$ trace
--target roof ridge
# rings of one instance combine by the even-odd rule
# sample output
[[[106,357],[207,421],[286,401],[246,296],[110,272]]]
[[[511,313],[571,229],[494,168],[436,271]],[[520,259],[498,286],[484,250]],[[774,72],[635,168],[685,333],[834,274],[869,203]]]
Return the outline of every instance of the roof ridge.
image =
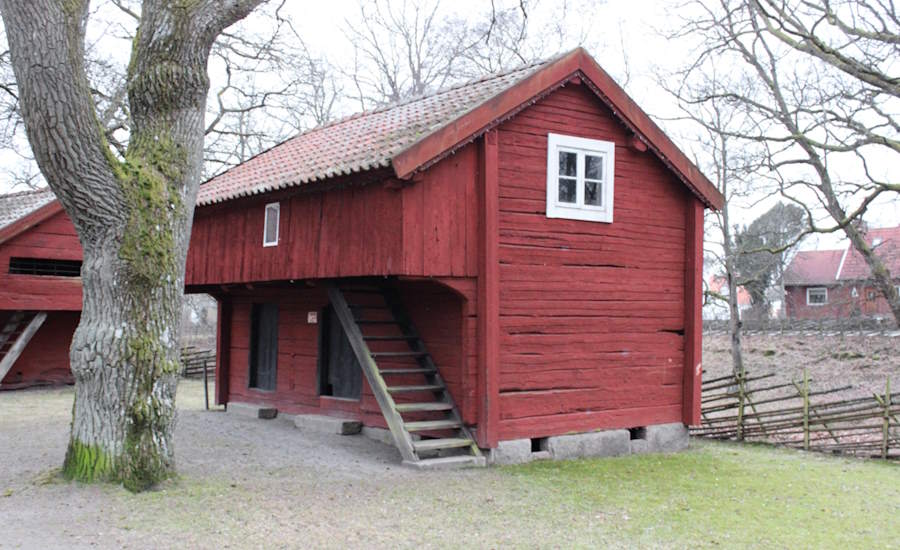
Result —
[[[360,111],[302,131],[279,142],[257,153],[220,173],[208,178],[202,182],[201,186],[214,180],[230,171],[234,168],[293,140],[311,135],[363,117],[382,113],[417,102],[455,91],[473,85],[508,76],[514,73],[523,71],[553,62],[571,53],[575,49],[563,52],[547,58],[526,63],[504,70],[479,76],[462,82],[383,105],[374,109]]]
[[[49,191],[52,193],[52,189],[48,186],[35,189],[30,189],[26,190],[0,194],[0,198],[8,198],[20,196],[31,195],[35,195]]]

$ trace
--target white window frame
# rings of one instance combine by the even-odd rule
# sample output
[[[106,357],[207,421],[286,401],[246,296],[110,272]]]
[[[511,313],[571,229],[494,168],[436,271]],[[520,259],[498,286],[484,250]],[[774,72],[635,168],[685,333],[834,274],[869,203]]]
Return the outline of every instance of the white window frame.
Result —
[[[280,202],[273,202],[265,205],[264,214],[263,243],[263,247],[269,247],[276,246],[279,244],[280,230]],[[268,241],[267,239],[269,222],[269,213],[271,209],[275,212],[275,237],[274,241]]]
[[[548,140],[546,214],[548,218],[559,218],[609,223],[613,223],[614,172],[615,160],[614,151],[616,146],[613,142],[549,133]],[[601,206],[584,205],[584,188],[585,154],[603,157],[603,174],[601,196]],[[577,153],[576,186],[576,200],[575,204],[559,202],[559,154],[562,151]]]
[[[806,290],[806,305],[814,307],[823,306],[828,304],[828,287],[808,287]],[[820,303],[812,303],[810,300],[811,291],[823,291],[825,295],[825,301]]]

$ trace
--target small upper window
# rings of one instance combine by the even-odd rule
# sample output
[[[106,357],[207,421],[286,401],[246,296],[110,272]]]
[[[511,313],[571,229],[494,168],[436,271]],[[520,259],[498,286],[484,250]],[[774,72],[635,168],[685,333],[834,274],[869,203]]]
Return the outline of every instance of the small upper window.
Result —
[[[263,246],[275,246],[278,244],[279,236],[280,203],[268,203],[265,208],[265,216],[264,237]]]
[[[826,305],[828,302],[828,297],[827,288],[823,287],[807,288],[807,305],[813,306]]]
[[[551,133],[548,137],[547,204],[547,216],[551,218],[564,218],[590,221],[613,222],[614,143]]]

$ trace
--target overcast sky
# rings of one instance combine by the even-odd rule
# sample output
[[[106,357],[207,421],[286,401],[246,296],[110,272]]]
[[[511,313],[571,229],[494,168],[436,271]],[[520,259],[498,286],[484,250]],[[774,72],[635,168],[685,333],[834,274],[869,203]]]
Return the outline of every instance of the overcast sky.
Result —
[[[540,7],[529,13],[529,17],[540,19],[568,17],[563,21],[569,25],[582,25],[587,31],[587,40],[584,45],[603,67],[623,84],[631,96],[660,123],[691,157],[695,145],[690,138],[690,128],[661,120],[675,115],[674,102],[657,84],[657,77],[685,64],[688,58],[690,44],[667,41],[659,31],[673,28],[678,22],[672,14],[681,13],[675,9],[678,2],[667,0],[609,0],[593,2],[589,0],[544,1]],[[346,20],[358,12],[358,0],[336,0],[320,1],[288,0],[285,9],[310,49],[326,56],[333,63],[345,63],[352,58],[352,47],[345,35]],[[894,225],[900,222],[900,199],[896,198],[876,206],[867,219],[874,225]],[[465,17],[486,10],[489,5],[487,0],[444,1],[443,7]],[[741,223],[747,223],[770,206],[775,198],[756,202],[754,207],[734,204],[734,218]],[[833,247],[840,244],[834,236],[808,240],[803,247]],[[119,51],[124,65],[128,55],[127,42],[120,41]],[[256,25],[255,30],[265,32],[265,28]],[[503,5],[504,0],[498,0],[498,5]]]

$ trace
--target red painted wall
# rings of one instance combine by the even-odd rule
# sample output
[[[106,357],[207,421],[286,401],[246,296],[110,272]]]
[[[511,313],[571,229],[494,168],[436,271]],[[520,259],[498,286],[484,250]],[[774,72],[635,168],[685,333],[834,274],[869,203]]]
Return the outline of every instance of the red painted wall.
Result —
[[[317,382],[319,325],[306,322],[308,312],[319,312],[328,304],[327,291],[322,287],[297,286],[289,288],[243,291],[229,296],[232,306],[230,360],[228,381],[230,401],[264,403],[277,407],[281,412],[292,414],[303,413],[328,414],[357,417],[368,425],[384,427],[384,421],[370,388],[364,383],[360,401],[338,399],[319,396]],[[474,422],[474,380],[465,375],[466,370],[474,368],[469,350],[473,342],[465,330],[474,323],[472,316],[473,307],[466,304],[463,297],[447,288],[431,282],[403,281],[398,283],[403,299],[414,322],[468,422]],[[250,321],[250,311],[253,302],[276,302],[279,306],[278,360],[275,392],[248,388]],[[408,351],[404,343],[385,342],[372,344],[373,351]],[[381,359],[378,364],[383,368],[413,366],[412,359],[391,361]],[[474,286],[469,280],[453,281],[455,287],[474,290]],[[377,303],[377,297],[354,297],[357,303]],[[410,400],[422,399],[431,400],[430,396],[410,394],[403,397]],[[365,327],[365,334],[376,334],[376,328]],[[422,383],[420,377],[408,381]]]
[[[786,299],[785,304],[787,317],[793,319],[829,319],[850,318],[856,316],[863,316],[870,317],[875,316],[888,317],[892,315],[888,302],[879,291],[869,284],[848,282],[841,285],[828,287],[828,305],[807,305],[806,296],[807,287],[799,286],[789,286],[785,288]],[[853,297],[852,292],[853,288],[857,289],[857,296]]]
[[[650,153],[640,153],[628,148],[629,134],[584,86],[567,86],[532,106],[499,127],[500,239],[500,440],[542,436],[601,428],[620,428],[681,421],[685,315],[685,230],[687,207],[693,200],[680,182]],[[610,224],[546,218],[546,175],[548,131],[616,142],[614,223]]]
[[[430,169],[416,183],[398,189],[372,184],[322,192],[307,192],[281,197],[279,246],[262,247],[265,204],[276,199],[266,198],[244,200],[197,209],[187,263],[187,286],[226,283],[370,275],[473,276],[477,273],[477,206],[474,175],[477,158],[475,146],[468,146]]]
[[[69,345],[79,321],[80,312],[57,311],[49,313],[47,318],[10,370],[0,383],[6,388],[16,388],[39,384],[64,384],[73,382],[69,364]],[[0,325],[5,324],[11,312],[0,311]]]
[[[81,248],[73,225],[65,213],[61,212],[0,245],[0,310],[40,310],[45,311],[58,310],[81,311],[81,278],[44,276],[14,275],[9,274],[10,257],[75,260],[82,260]]]

